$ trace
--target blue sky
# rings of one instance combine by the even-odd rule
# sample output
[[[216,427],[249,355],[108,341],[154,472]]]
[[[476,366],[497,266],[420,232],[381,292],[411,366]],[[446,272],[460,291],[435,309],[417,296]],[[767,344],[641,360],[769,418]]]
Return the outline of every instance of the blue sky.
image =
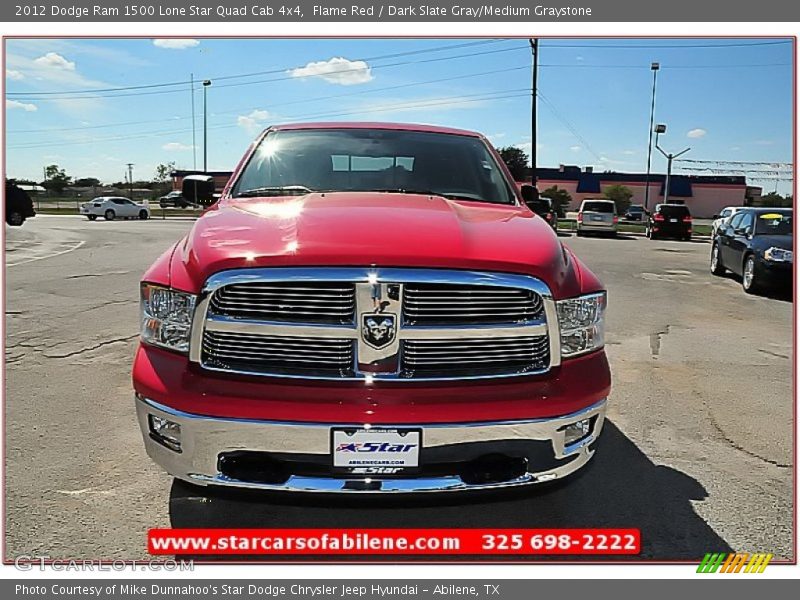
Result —
[[[95,176],[104,181],[122,180],[126,162],[134,163],[134,177],[151,178],[157,164],[173,161],[182,168],[194,167],[189,76],[213,79],[208,92],[209,169],[232,169],[257,132],[271,123],[316,120],[373,120],[423,122],[480,130],[498,146],[517,145],[530,150],[530,51],[527,40],[391,39],[358,40],[338,39],[262,40],[234,39],[163,40],[145,39],[36,39],[6,41],[6,87],[7,167],[9,176],[40,179],[43,165],[57,163],[75,177]],[[600,170],[639,171],[645,170],[652,76],[650,62],[659,61],[656,121],[669,125],[661,145],[672,152],[691,146],[686,158],[706,160],[792,162],[792,45],[787,39],[545,39],[540,42],[539,165],[589,164]],[[202,91],[196,84],[196,164],[202,168]],[[663,172],[666,160],[654,153],[653,171]],[[777,190],[789,193],[792,184],[781,181]],[[753,181],[771,191],[777,183]]]

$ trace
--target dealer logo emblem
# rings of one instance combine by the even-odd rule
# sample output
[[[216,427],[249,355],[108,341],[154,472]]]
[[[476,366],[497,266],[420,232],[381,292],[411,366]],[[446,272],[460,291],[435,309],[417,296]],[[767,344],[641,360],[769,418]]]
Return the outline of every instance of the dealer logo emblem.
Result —
[[[395,339],[397,331],[397,318],[395,314],[372,313],[362,315],[362,321],[361,334],[364,342],[376,349],[381,349],[390,345]]]

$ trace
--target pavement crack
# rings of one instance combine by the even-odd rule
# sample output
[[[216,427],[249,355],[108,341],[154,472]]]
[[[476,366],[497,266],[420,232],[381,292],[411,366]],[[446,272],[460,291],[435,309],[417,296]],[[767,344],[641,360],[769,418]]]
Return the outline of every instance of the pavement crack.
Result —
[[[139,336],[139,333],[131,335],[104,341],[89,347],[63,354],[45,354],[45,358],[54,358],[59,359],[68,358],[77,355],[92,351],[105,346],[118,343],[123,343],[133,339]]]
[[[102,277],[108,275],[122,275],[130,273],[130,271],[110,271],[112,272],[96,273],[89,273],[70,275],[65,278],[66,279],[92,278],[93,277]]]
[[[791,468],[791,464],[781,463],[775,460],[764,457],[745,448],[727,436],[720,426],[716,421],[710,411],[708,411],[711,423],[714,428],[719,434],[725,442],[733,448],[765,463],[781,468]]]
[[[786,355],[779,353],[759,348],[758,351],[768,355],[776,357],[786,359],[791,358],[787,355]]]

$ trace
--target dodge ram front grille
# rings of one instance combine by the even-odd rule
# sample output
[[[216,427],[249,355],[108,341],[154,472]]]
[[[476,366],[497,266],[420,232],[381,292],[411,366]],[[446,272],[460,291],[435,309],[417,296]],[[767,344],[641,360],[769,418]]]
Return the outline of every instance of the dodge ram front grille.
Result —
[[[254,282],[230,285],[217,290],[211,300],[210,309],[212,313],[236,318],[272,321],[298,321],[310,323],[352,324],[354,320],[355,302],[355,288],[353,284],[341,282]]]
[[[220,369],[259,374],[266,373],[299,375],[321,373],[336,377],[353,376],[354,340],[344,339],[322,339],[314,338],[266,336],[205,331],[203,342],[203,354],[205,363]]]
[[[431,269],[359,267],[296,268],[288,267],[229,270],[210,276],[198,300],[192,327],[189,358],[207,370],[310,379],[374,381],[456,380],[540,374],[561,363],[560,336],[554,301],[546,284],[530,276],[498,273]]]
[[[402,346],[401,375],[410,378],[449,375],[454,376],[520,373],[545,370],[549,364],[549,338],[545,335],[532,337],[476,338],[425,340],[404,340]]]
[[[460,285],[428,283],[406,285],[404,291],[403,313],[405,323],[412,325],[459,325],[513,323],[532,320],[540,317],[543,309],[542,297],[532,290],[474,285]]]

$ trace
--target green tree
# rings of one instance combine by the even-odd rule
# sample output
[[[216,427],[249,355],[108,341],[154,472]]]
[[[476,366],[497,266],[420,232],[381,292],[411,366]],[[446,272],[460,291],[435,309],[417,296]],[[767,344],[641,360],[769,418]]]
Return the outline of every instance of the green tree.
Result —
[[[171,188],[171,177],[172,173],[175,169],[175,162],[173,161],[166,163],[161,163],[156,166],[154,182],[156,188],[162,193],[168,192]]]
[[[45,175],[46,179],[41,184],[44,188],[57,194],[61,194],[70,183],[72,178],[66,174],[65,170],[60,168],[55,164],[46,166],[45,171]]]
[[[555,211],[560,218],[564,217],[572,199],[571,195],[564,189],[559,189],[555,184],[540,193],[541,197],[549,198]]]
[[[78,187],[96,187],[102,185],[99,179],[92,177],[85,177],[83,178],[75,179],[71,184]]]
[[[529,167],[529,156],[522,150],[515,146],[499,148],[498,152],[507,166],[515,181],[524,181],[528,177]]]
[[[631,204],[631,199],[633,196],[631,189],[623,185],[617,184],[605,188],[604,192],[604,196],[615,203],[617,214],[621,215],[625,213]]]
[[[761,206],[774,207],[792,207],[793,203],[793,196],[791,195],[783,196],[776,192],[771,192],[761,196],[756,203]]]

